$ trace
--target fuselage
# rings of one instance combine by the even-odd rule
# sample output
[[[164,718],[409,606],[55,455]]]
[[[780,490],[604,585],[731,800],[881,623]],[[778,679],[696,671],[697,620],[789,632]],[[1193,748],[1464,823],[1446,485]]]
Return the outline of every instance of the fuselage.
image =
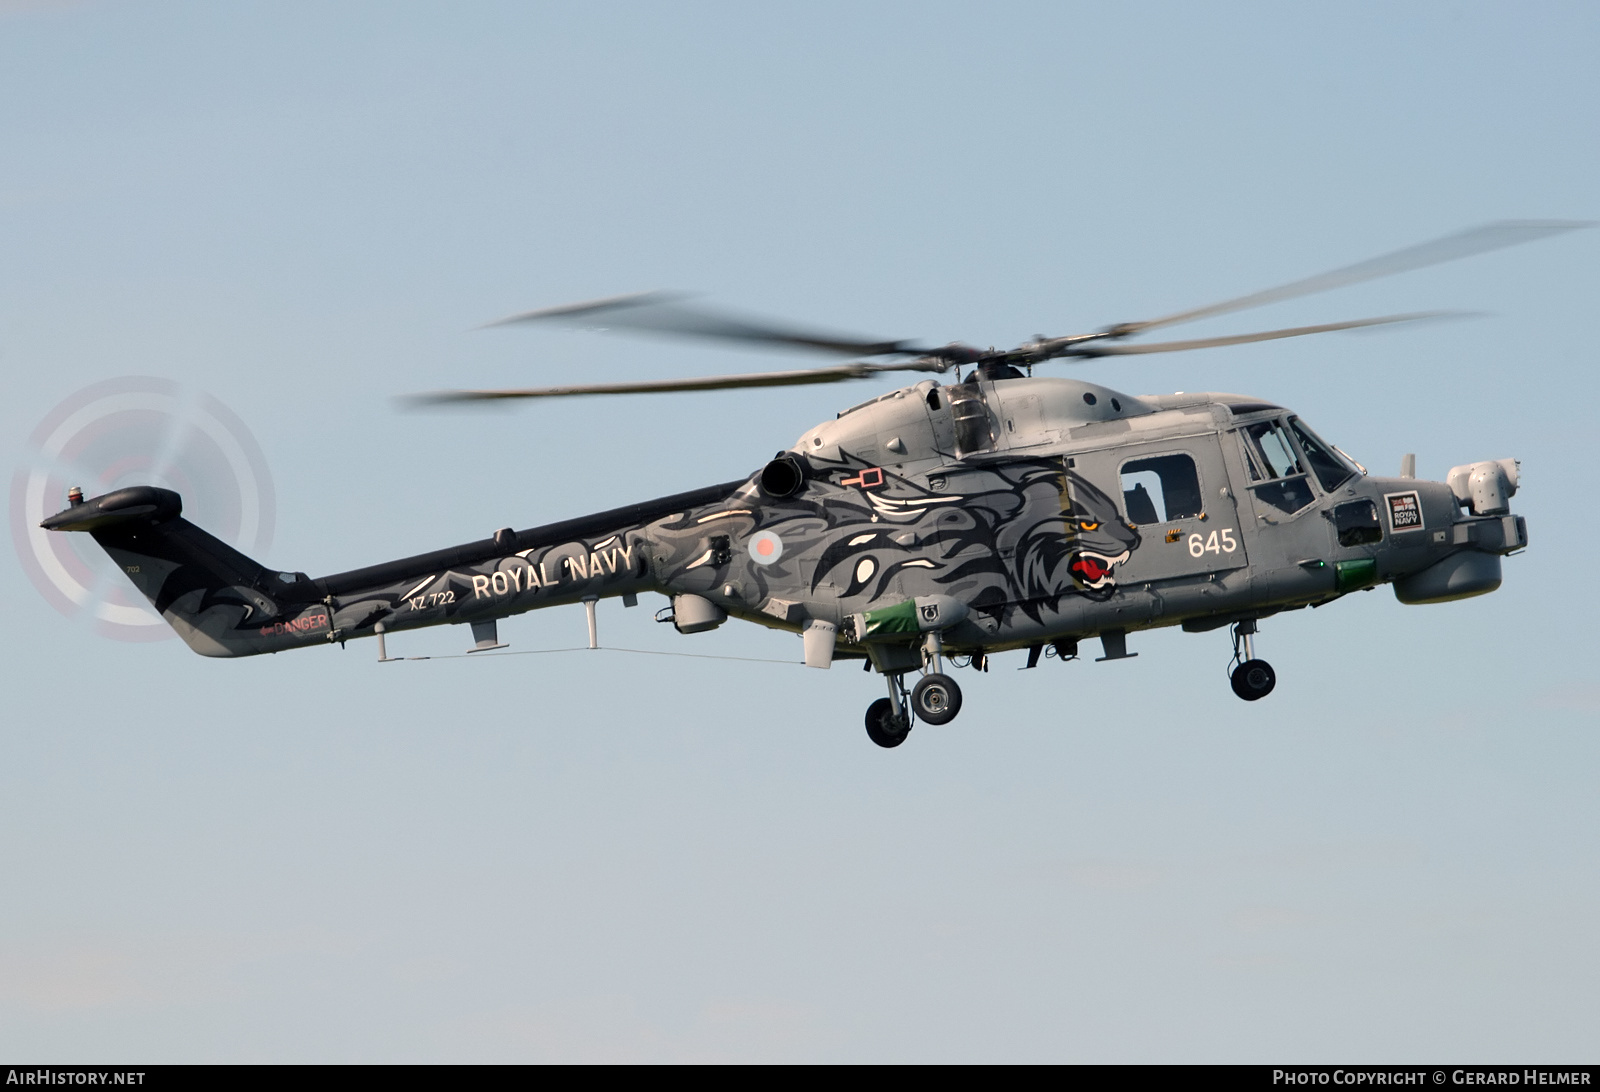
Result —
[[[46,526],[90,531],[196,651],[209,655],[247,655],[439,624],[479,623],[546,606],[654,591],[673,598],[681,629],[692,633],[731,617],[798,632],[822,624],[841,655],[868,655],[882,671],[907,669],[925,632],[936,631],[950,652],[992,651],[1170,625],[1205,630],[1394,581],[1403,601],[1433,601],[1489,591],[1499,583],[1499,556],[1526,543],[1525,527],[1511,515],[1462,516],[1460,499],[1446,483],[1370,477],[1283,407],[1244,396],[1212,393],[1137,397],[1067,378],[1010,378],[943,385],[928,381],[874,398],[807,432],[779,459],[748,479],[370,567],[316,579],[257,566],[181,519],[176,495],[152,489],[123,490],[66,510]]]

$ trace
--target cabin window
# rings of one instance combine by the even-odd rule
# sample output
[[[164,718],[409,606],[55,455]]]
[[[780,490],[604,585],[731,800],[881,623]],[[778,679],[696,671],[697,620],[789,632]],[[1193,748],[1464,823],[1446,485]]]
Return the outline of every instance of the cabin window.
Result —
[[[1128,521],[1135,526],[1167,522],[1197,517],[1203,510],[1202,496],[1195,462],[1188,454],[1169,454],[1130,461],[1122,466],[1121,485]]]
[[[1326,444],[1297,417],[1290,417],[1289,425],[1300,445],[1310,466],[1326,492],[1331,493],[1354,475],[1355,471],[1345,463],[1331,446]]]
[[[1382,532],[1376,507],[1370,499],[1364,499],[1341,504],[1335,507],[1332,514],[1339,545],[1344,547],[1376,544],[1382,540]]]
[[[1239,433],[1244,443],[1245,460],[1252,483],[1251,488],[1260,502],[1287,514],[1298,512],[1314,501],[1314,494],[1297,451],[1282,424],[1276,421],[1266,421],[1245,426]]]

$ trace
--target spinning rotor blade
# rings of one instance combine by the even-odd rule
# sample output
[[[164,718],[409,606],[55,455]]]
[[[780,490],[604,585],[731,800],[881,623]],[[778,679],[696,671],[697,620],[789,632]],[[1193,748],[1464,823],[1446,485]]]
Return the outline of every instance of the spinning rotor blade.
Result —
[[[871,341],[848,335],[731,314],[689,303],[681,293],[649,292],[524,312],[487,324],[495,326],[533,322],[552,322],[863,357],[901,356],[913,358],[899,363],[854,362],[823,368],[624,383],[592,384],[498,390],[446,391],[410,396],[411,404],[433,405],[596,394],[658,393],[819,384],[859,379],[890,371],[946,372],[953,367],[976,365],[984,375],[1004,366],[1029,368],[1060,357],[1082,359],[1212,348],[1443,317],[1446,313],[1407,314],[1227,336],[1144,344],[1128,344],[1122,339],[1154,329],[1247,309],[1426,267],[1590,226],[1586,221],[1526,221],[1491,223],[1245,296],[1141,322],[1123,323],[1092,333],[1039,338],[1010,350],[981,349],[958,343],[940,347],[920,347],[908,341]]]
[[[871,356],[937,352],[918,348],[905,341],[871,341],[833,332],[783,325],[767,320],[737,316],[689,304],[684,295],[664,292],[648,292],[525,312],[486,325],[497,326],[526,322],[551,321],[622,329],[639,332],[738,342],[844,355]]]
[[[1180,351],[1227,346],[1366,327],[1447,317],[1459,317],[1461,313],[1451,312],[1426,312],[1348,321],[1238,335],[1144,344],[1114,344],[1092,343],[1071,350],[1062,355],[1085,358]]]
[[[1264,305],[1451,261],[1592,225],[1582,221],[1499,221],[1402,249],[1358,263],[1237,298],[1151,320],[1111,326],[1108,333],[1117,337]]]
[[[879,364],[858,362],[822,368],[650,381],[514,389],[443,391],[411,396],[408,400],[418,405],[429,406],[517,399],[599,394],[657,393],[819,384],[869,378],[881,372],[902,371],[943,372],[946,366],[941,361],[919,361],[902,364]]]

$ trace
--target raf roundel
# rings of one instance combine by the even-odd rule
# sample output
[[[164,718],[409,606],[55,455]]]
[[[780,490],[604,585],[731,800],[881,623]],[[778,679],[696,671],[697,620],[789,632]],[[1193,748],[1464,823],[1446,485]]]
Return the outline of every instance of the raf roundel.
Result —
[[[757,564],[764,565],[773,563],[781,557],[783,550],[783,540],[775,533],[768,531],[758,533],[751,538],[748,549],[751,559]]]

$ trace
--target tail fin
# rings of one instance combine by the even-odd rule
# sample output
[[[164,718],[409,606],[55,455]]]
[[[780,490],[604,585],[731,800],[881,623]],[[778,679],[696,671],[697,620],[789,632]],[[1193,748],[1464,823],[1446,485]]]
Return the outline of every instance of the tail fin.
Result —
[[[274,573],[181,517],[182,498],[172,490],[143,486],[117,490],[72,506],[41,523],[48,530],[88,532],[181,637],[198,654],[214,657],[236,657],[299,647],[330,632],[330,615],[314,584],[301,574]]]

